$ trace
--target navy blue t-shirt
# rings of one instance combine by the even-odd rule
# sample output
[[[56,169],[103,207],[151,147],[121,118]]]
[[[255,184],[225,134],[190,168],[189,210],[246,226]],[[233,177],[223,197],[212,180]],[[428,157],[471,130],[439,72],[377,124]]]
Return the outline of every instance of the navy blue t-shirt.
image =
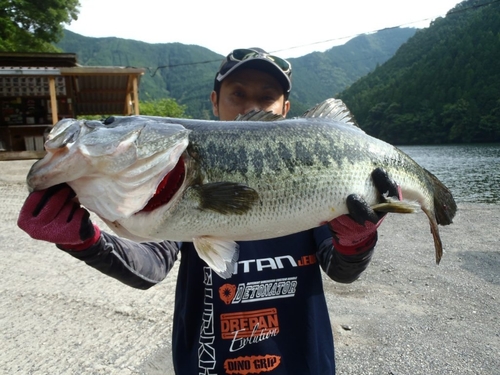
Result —
[[[261,241],[240,242],[240,254],[236,273],[227,279],[221,278],[200,259],[191,243],[184,243],[181,247],[181,262],[178,277],[174,320],[173,347],[174,364],[178,374],[252,374],[275,375],[326,374],[331,375],[335,373],[333,337],[322,285],[321,272],[316,256],[318,246],[332,235],[325,226],[289,236]]]

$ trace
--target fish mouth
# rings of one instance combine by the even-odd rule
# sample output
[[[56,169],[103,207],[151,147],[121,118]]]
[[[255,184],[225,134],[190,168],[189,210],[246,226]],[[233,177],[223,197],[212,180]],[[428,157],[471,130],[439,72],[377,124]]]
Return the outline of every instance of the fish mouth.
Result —
[[[154,210],[161,206],[167,204],[181,187],[185,177],[185,164],[182,156],[177,163],[173,170],[168,173],[159,184],[155,193],[145,206],[145,207],[136,213],[149,212]]]

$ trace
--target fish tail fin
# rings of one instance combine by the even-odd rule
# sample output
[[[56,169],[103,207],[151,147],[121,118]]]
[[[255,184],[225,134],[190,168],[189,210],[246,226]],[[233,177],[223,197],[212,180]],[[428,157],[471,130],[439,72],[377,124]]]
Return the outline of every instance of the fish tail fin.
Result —
[[[436,263],[439,264],[443,254],[443,248],[441,238],[440,238],[438,225],[448,225],[452,223],[457,210],[457,205],[450,191],[438,178],[429,171],[425,170],[429,182],[432,188],[433,196],[433,210],[423,207],[422,208],[429,220],[430,225],[430,229],[434,239]]]
[[[448,225],[452,223],[457,210],[457,206],[452,194],[448,188],[435,176],[430,172],[426,170],[429,182],[430,182],[433,188],[434,204],[434,214],[438,225]]]
[[[439,264],[443,254],[443,247],[439,232],[438,223],[439,223],[436,212],[436,208],[439,212],[441,206],[435,206],[434,211],[424,206],[420,206],[419,202],[411,201],[404,201],[406,200],[398,201],[397,199],[388,197],[386,202],[371,206],[372,209],[380,212],[399,213],[413,213],[421,210],[425,213],[429,220],[431,233],[433,237],[435,249],[435,255],[436,263]],[[448,224],[452,222],[450,217],[450,221]]]
[[[433,237],[435,249],[435,254],[436,264],[440,263],[443,253],[443,249],[442,242],[440,237],[438,224],[437,219],[434,213],[423,207],[421,208],[427,216],[429,220],[431,233]]]
[[[193,238],[193,243],[196,250],[201,259],[205,261],[209,267],[217,273],[221,277],[225,279],[230,277],[235,272],[237,261],[239,257],[239,245],[233,241],[207,236],[200,237]]]

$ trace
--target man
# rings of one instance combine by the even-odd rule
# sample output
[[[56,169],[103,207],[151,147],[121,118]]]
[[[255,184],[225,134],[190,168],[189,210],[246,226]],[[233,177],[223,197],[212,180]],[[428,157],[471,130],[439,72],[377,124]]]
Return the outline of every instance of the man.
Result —
[[[102,272],[136,288],[146,289],[164,280],[181,252],[176,292],[173,335],[173,361],[176,374],[335,374],[333,337],[322,285],[320,265],[330,278],[340,282],[353,282],[364,270],[370,261],[377,238],[377,228],[383,217],[372,211],[361,198],[354,195],[347,197],[350,215],[342,216],[322,227],[275,239],[240,242],[240,256],[235,273],[228,279],[221,279],[200,259],[191,243],[160,242],[137,243],[103,232],[89,220],[89,213],[73,201],[74,193],[65,183],[48,189],[30,194],[20,213],[18,225],[34,238],[55,243],[61,249]],[[266,110],[285,116],[290,109],[291,67],[287,61],[258,49],[237,49],[226,57],[217,73],[211,98],[214,114],[221,120],[231,120],[252,110]],[[398,187],[380,169],[371,175],[378,190],[398,197]]]

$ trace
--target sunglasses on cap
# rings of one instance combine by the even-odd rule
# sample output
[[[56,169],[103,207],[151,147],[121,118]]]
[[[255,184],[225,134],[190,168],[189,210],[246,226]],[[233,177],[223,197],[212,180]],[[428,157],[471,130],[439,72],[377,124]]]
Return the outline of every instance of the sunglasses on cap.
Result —
[[[225,76],[236,64],[232,64],[229,62],[239,63],[247,60],[258,59],[263,60],[267,60],[273,63],[287,75],[290,76],[291,72],[291,65],[288,61],[277,56],[271,55],[264,51],[260,51],[251,49],[235,49],[228,55],[221,65],[217,79],[217,80],[221,81]]]

